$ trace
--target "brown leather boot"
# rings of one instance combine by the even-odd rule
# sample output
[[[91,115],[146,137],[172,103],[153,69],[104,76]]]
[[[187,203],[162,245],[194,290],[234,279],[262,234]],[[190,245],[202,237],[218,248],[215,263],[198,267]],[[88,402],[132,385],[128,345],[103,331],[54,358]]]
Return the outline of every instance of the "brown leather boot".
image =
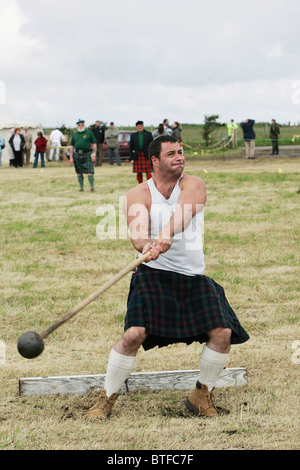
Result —
[[[193,412],[199,416],[217,416],[218,412],[214,403],[214,399],[213,390],[209,391],[207,386],[198,382],[197,383],[195,388],[186,399],[185,404],[188,409]]]
[[[110,397],[107,397],[105,389],[102,389],[100,394],[99,399],[93,407],[87,412],[87,416],[92,418],[95,417],[103,420],[108,418],[111,413],[112,408],[115,403],[116,400],[118,395],[117,393],[113,393]]]

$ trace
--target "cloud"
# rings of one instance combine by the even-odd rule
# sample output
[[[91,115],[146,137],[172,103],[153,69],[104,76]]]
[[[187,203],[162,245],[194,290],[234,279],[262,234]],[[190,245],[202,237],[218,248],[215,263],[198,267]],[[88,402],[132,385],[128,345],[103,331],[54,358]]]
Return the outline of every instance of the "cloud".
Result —
[[[278,2],[253,0],[247,7],[238,0],[203,2],[196,0],[166,0],[160,3],[156,0],[150,0],[145,3],[135,0],[104,2],[93,0],[52,0],[51,6],[34,0],[13,0],[4,7],[0,22],[0,40],[7,44],[0,80],[6,83],[7,105],[11,114],[24,113],[26,118],[41,121],[47,125],[64,122],[70,125],[81,115],[92,121],[99,118],[130,125],[139,117],[149,123],[157,123],[162,116],[183,122],[202,122],[204,114],[209,114],[211,110],[225,116],[234,114],[243,116],[251,111],[260,120],[268,119],[270,114],[284,121],[297,115],[299,109],[291,100],[291,83],[300,78],[300,68],[295,66],[298,62],[298,20],[300,6],[297,1]]]
[[[275,45],[266,46],[264,49],[265,54],[267,58],[267,59],[271,59],[275,58],[282,57],[283,53],[283,50],[281,45],[279,44],[273,44]]]
[[[10,2],[2,3],[1,7],[0,28],[0,43],[2,44],[1,51],[1,65],[3,69],[15,71],[17,66],[21,68],[25,66],[26,62],[34,53],[42,48],[41,42],[29,34],[21,32],[22,27],[26,26],[29,22],[25,15],[20,8],[16,0],[10,0]]]

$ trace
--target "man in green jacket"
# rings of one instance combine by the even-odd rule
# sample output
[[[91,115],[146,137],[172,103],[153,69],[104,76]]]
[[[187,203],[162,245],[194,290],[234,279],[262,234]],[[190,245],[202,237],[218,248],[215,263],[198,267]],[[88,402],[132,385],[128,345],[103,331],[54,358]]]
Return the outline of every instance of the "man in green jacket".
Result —
[[[278,155],[279,152],[278,139],[280,135],[280,129],[275,119],[272,119],[272,123],[271,124],[269,137],[270,137],[272,144],[272,151],[271,155]]]
[[[97,146],[96,145],[97,141],[92,131],[85,128],[85,121],[79,119],[77,123],[77,131],[72,136],[70,144],[70,163],[74,165],[80,187],[80,191],[84,191],[84,179],[83,174],[87,174],[91,189],[94,193],[94,168],[93,163],[95,163]]]

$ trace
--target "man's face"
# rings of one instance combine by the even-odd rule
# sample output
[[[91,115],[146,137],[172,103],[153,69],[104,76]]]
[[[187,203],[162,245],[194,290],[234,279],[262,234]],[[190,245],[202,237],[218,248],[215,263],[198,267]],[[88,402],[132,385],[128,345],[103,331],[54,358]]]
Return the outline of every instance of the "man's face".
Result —
[[[175,175],[179,177],[183,171],[185,164],[185,158],[183,154],[181,146],[178,142],[163,142],[161,146],[160,159],[158,161],[158,165],[159,171],[163,174]]]
[[[144,126],[141,124],[140,124],[136,126],[138,132],[142,132],[144,130]]]
[[[85,123],[79,123],[77,126],[77,128],[79,132],[83,132],[85,129]]]
[[[96,121],[95,125],[96,127],[100,127],[100,121]]]

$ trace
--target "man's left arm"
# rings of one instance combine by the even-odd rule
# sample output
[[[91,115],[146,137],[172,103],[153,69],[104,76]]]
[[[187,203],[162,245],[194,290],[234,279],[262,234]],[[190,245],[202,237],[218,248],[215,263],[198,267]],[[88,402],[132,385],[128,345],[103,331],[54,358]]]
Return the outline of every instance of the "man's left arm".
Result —
[[[206,202],[206,190],[205,183],[199,177],[188,175],[184,175],[181,184],[181,193],[178,201],[176,210],[170,220],[162,229],[156,240],[159,245],[161,252],[167,251],[171,246],[173,237],[177,234],[182,232],[187,229],[191,222],[193,217],[199,212],[204,210],[204,206]]]

